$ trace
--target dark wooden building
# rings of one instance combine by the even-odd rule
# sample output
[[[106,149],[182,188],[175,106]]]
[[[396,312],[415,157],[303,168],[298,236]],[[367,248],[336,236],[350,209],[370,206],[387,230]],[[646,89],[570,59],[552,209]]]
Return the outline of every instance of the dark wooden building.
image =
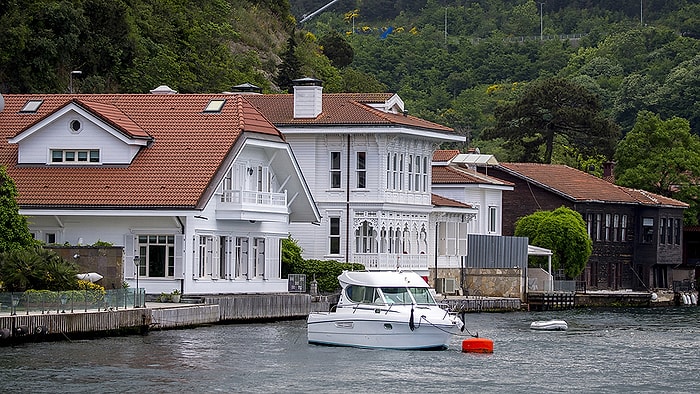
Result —
[[[479,169],[492,176],[514,184],[514,192],[503,193],[503,235],[513,235],[515,223],[518,219],[539,210],[552,210],[564,206],[579,212],[586,223],[589,234],[593,242],[593,250],[586,269],[577,280],[584,281],[587,289],[625,289],[646,290],[658,288],[671,288],[673,281],[673,268],[683,263],[683,253],[682,242],[683,212],[688,205],[676,200],[644,191],[617,186],[608,181],[567,166],[529,163],[501,163],[497,166]]]

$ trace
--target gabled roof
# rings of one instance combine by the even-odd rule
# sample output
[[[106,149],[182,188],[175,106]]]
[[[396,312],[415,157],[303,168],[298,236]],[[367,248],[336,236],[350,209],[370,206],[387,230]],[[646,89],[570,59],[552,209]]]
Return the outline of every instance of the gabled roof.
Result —
[[[294,94],[270,94],[245,96],[249,101],[274,124],[279,127],[286,126],[403,126],[445,133],[452,133],[453,129],[442,125],[405,114],[386,112],[373,108],[371,104],[383,103],[394,96],[389,93],[331,93],[322,95],[322,113],[315,118],[294,118]]]
[[[513,184],[502,180],[479,173],[475,171],[460,167],[452,166],[432,166],[432,184],[485,184],[503,186],[513,186]]]
[[[125,94],[109,95],[5,95],[5,108],[0,114],[0,164],[5,166],[18,188],[18,203],[24,208],[57,207],[69,208],[78,207],[107,208],[112,207],[147,208],[191,208],[198,207],[214,176],[240,136],[246,131],[282,142],[281,133],[241,95],[211,94],[181,95]],[[68,105],[78,105],[133,138],[153,138],[149,147],[143,147],[129,166],[84,166],[17,165],[18,144],[9,144],[8,140]],[[213,98],[227,100],[220,113],[204,113],[204,109]],[[27,100],[44,100],[36,113],[19,113]]]
[[[687,208],[688,204],[674,199],[641,190],[632,189],[612,184],[605,180],[579,170],[563,165],[528,163],[500,163],[497,167],[510,174],[549,190],[566,198],[578,202],[596,202],[634,204],[680,208]]]

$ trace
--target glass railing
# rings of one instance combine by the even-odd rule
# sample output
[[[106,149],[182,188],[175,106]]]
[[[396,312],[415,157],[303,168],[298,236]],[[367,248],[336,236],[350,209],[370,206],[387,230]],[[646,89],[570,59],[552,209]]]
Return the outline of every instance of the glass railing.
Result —
[[[6,315],[32,314],[69,313],[95,311],[102,311],[145,307],[145,289],[124,288],[126,289],[98,290],[75,290],[63,291],[31,290],[23,292],[0,292],[0,315]]]

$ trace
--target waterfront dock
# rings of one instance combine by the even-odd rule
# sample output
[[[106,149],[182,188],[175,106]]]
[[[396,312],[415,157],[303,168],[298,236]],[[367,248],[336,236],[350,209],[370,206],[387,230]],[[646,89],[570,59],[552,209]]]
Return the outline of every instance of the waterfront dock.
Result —
[[[139,307],[78,310],[19,310],[12,312],[5,308],[0,315],[0,345],[26,341],[53,340],[70,340],[79,338],[135,334],[145,334],[152,330],[184,328],[188,327],[231,322],[269,321],[306,318],[312,309],[312,305],[328,308],[328,300],[323,297],[315,297],[317,302],[312,304],[312,297],[307,294],[281,293],[283,294],[255,294],[225,295],[213,297],[202,297],[200,303],[172,303],[146,302],[144,309]]]

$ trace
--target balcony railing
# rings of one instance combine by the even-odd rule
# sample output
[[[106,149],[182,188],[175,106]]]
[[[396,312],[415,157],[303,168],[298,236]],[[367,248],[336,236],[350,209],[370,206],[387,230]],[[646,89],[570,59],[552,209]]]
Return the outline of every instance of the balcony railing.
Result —
[[[424,254],[391,254],[381,253],[379,254],[354,254],[352,261],[358,263],[363,264],[367,270],[395,270],[398,268],[409,270],[428,270],[428,256]]]
[[[234,190],[224,190],[221,199],[221,203],[230,203],[234,205],[256,205],[276,207],[286,207],[287,203],[287,198],[286,191],[282,193],[252,191]]]

